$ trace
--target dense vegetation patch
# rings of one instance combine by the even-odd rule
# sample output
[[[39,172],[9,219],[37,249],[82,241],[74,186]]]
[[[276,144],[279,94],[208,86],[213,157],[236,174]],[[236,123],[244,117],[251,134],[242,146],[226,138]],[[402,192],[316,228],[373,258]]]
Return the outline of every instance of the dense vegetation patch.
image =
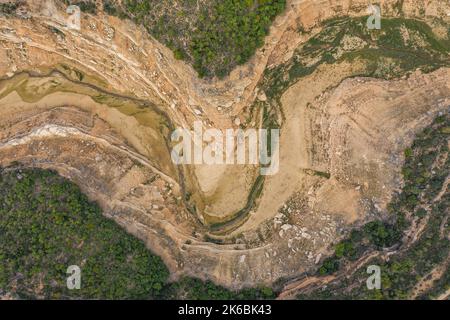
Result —
[[[272,289],[267,287],[248,288],[237,292],[229,290],[223,287],[215,285],[212,281],[208,281],[205,282],[194,278],[184,278],[177,282],[166,287],[163,295],[164,299],[213,300],[242,300],[265,299],[273,299],[277,296]]]
[[[12,2],[8,2],[0,3],[0,14],[11,15],[11,14],[15,14],[16,11],[19,6],[19,4],[11,1]]]
[[[4,171],[0,176],[0,288],[24,297],[61,298],[149,298],[157,296],[167,280],[168,271],[159,257],[152,255],[140,241],[132,237],[112,221],[102,216],[99,207],[82,194],[77,186],[62,178],[53,172],[38,170]],[[82,285],[80,290],[68,290],[66,285],[67,269],[70,265],[78,265],[82,271]]]
[[[260,90],[266,94],[267,101],[255,101],[250,108],[249,116],[246,121],[247,125],[251,123],[258,113],[262,113],[264,121],[264,127],[280,127],[284,118],[281,106],[281,97],[286,90],[302,78],[311,74],[320,66],[324,64],[333,64],[345,62],[360,63],[365,67],[351,76],[362,76],[386,79],[399,78],[419,68],[424,72],[430,72],[445,66],[450,66],[450,28],[447,37],[437,36],[426,22],[413,19],[397,18],[383,18],[381,30],[371,30],[366,27],[367,17],[354,18],[344,17],[324,21],[320,32],[298,47],[291,58],[287,62],[265,70],[264,75],[258,85]],[[436,25],[449,28],[444,22],[436,20]],[[301,28],[298,33],[307,33]]]
[[[287,0],[212,0],[206,1],[198,0],[173,0],[169,1],[151,0],[127,0],[120,2],[112,0],[106,0],[103,5],[104,11],[112,15],[116,15],[122,18],[126,17],[145,27],[149,33],[173,50],[176,59],[183,59],[192,63],[200,77],[225,76],[236,66],[247,62],[255,52],[257,48],[261,47],[272,23],[276,16],[284,10]]]
[[[273,298],[274,294],[271,289],[265,288],[246,289],[240,292],[233,292],[212,283],[186,277],[176,284],[167,282],[169,273],[161,259],[150,252],[141,241],[127,233],[113,221],[104,217],[98,205],[89,201],[76,185],[51,171],[35,169],[9,169],[2,170],[0,177],[0,293],[7,292],[22,298],[41,298],[64,299],[80,298],[95,299],[170,299],[174,298],[187,299],[254,299]],[[67,268],[72,265],[78,265],[81,270],[81,290],[68,290],[66,284]]]
[[[371,252],[387,250],[391,252],[389,259],[384,259],[380,256],[373,258],[355,271],[350,277],[342,277],[325,287],[308,294],[299,296],[299,298],[368,299],[406,299],[412,296],[418,282],[424,279],[435,277],[430,286],[424,292],[414,292],[419,298],[434,298],[450,289],[450,284],[448,270],[449,266],[450,244],[449,236],[450,228],[448,222],[450,202],[450,194],[447,182],[450,175],[450,157],[449,152],[450,130],[450,113],[436,118],[433,124],[417,135],[413,145],[405,150],[406,159],[403,168],[404,185],[401,192],[394,197],[388,209],[390,222],[374,221],[367,224],[360,229],[352,231],[349,237],[336,245],[334,255],[325,260],[317,272],[321,275],[337,274],[348,265]],[[381,290],[367,290],[365,281],[367,278],[366,269],[368,265],[377,265],[381,267]],[[404,233],[410,228],[418,229],[421,224],[425,226],[414,243]]]

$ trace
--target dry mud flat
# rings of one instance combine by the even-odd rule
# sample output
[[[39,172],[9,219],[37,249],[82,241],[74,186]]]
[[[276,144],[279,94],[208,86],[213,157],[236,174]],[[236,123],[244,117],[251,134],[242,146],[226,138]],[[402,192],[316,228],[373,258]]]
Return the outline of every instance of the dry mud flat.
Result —
[[[245,166],[221,168],[201,166],[180,176],[180,169],[172,164],[166,139],[173,126],[190,126],[194,120],[203,120],[205,124],[219,128],[236,128],[235,119],[257,96],[255,89],[265,68],[288,59],[297,45],[307,38],[295,31],[300,25],[315,32],[319,21],[341,14],[365,15],[365,1],[339,1],[330,9],[327,1],[290,1],[288,11],[277,20],[266,44],[249,64],[240,67],[224,80],[199,80],[189,66],[173,59],[172,53],[129,22],[103,16],[83,16],[82,32],[65,29],[63,12],[50,2],[31,1],[31,7],[36,14],[32,19],[0,18],[0,128],[0,165],[16,164],[54,169],[74,181],[93,199],[98,200],[106,214],[140,238],[166,262],[174,277],[184,274],[211,279],[220,284],[235,288],[262,283],[270,284],[282,277],[291,277],[313,268],[325,256],[330,245],[341,237],[350,224],[358,224],[370,217],[369,212],[383,212],[393,190],[399,188],[403,149],[412,141],[412,137],[450,104],[450,70],[443,68],[430,74],[416,73],[404,79],[388,81],[352,77],[366,67],[360,63],[324,65],[289,88],[280,99],[286,120],[281,130],[280,153],[280,172],[266,179],[261,195],[245,221],[231,232],[215,236],[199,219],[206,212],[219,218],[243,207],[254,178],[254,170]],[[186,209],[184,183],[192,194],[199,211],[197,216]],[[445,3],[434,1],[425,8],[428,15],[441,16]],[[405,1],[405,14],[411,16],[415,11],[412,1]],[[135,101],[136,97],[146,102],[145,107]],[[35,76],[19,72],[32,70]],[[226,244],[214,244],[211,237]],[[51,73],[56,68],[60,73]]]

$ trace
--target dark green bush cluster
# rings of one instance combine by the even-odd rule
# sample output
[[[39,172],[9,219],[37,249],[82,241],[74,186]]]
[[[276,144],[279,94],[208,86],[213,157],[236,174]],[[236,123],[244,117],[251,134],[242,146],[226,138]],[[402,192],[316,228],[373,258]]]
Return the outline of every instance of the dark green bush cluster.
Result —
[[[257,49],[263,45],[265,37],[274,18],[285,9],[285,0],[259,0],[255,1],[249,0],[230,0],[228,1],[221,1],[210,10],[206,10],[201,13],[197,26],[198,30],[194,33],[191,46],[190,46],[194,60],[194,68],[198,71],[200,76],[206,76],[217,75],[220,77],[227,75],[234,66],[245,63],[250,59]]]
[[[380,249],[392,246],[400,241],[402,233],[397,224],[394,224],[376,220],[366,224],[359,230],[353,230],[351,233],[349,238],[338,243],[335,247],[335,251],[334,255],[325,259],[318,272],[322,275],[331,274],[339,270],[341,263],[358,259],[367,249],[372,247]]]
[[[214,0],[203,3],[199,8],[196,0],[175,0],[164,2],[157,0],[125,0],[122,5],[109,0],[104,3],[104,9],[107,13],[122,16],[127,16],[137,23],[145,26],[149,33],[173,50],[176,59],[184,59],[191,62],[201,77],[225,76],[237,65],[247,62],[255,52],[257,48],[262,46],[271,24],[276,16],[284,10],[287,0]]]
[[[16,2],[8,2],[4,3],[0,3],[0,13],[8,15],[14,14],[19,6],[20,5]]]
[[[223,287],[214,284],[213,282],[209,281],[204,282],[198,279],[192,278],[184,278],[168,287],[164,294],[165,299],[178,299],[201,300],[242,300],[265,299],[274,299],[276,296],[272,289],[265,287],[243,289],[243,290],[237,292],[231,291]]]
[[[414,211],[420,202],[420,197],[422,193],[426,200],[430,200],[436,196],[440,191],[443,183],[448,174],[448,170],[449,160],[444,158],[444,154],[448,153],[448,139],[449,133],[446,128],[450,128],[448,121],[448,117],[443,115],[436,118],[435,125],[425,129],[422,133],[418,134],[411,149],[405,152],[406,161],[402,171],[405,182],[403,192],[400,197],[400,202],[405,205],[410,210]]]
[[[140,299],[158,297],[168,277],[168,271],[160,258],[150,253],[142,242],[129,235],[114,222],[102,216],[99,207],[82,194],[77,186],[49,171],[35,170],[3,172],[0,176],[0,288],[23,297],[62,298],[135,298]],[[71,265],[78,265],[82,271],[82,283],[81,290],[70,290],[66,289],[67,268]]]
[[[401,255],[395,256],[388,263],[379,263],[382,267],[382,289],[379,293],[379,298],[390,299],[403,299],[407,298],[410,291],[415,285],[418,280],[426,276],[437,266],[443,264],[446,260],[450,251],[450,242],[447,236],[450,230],[447,227],[441,236],[441,225],[447,214],[446,212],[450,206],[450,193],[447,192],[439,202],[433,205],[427,225],[421,237],[413,244],[411,248]],[[432,286],[430,293],[425,292],[421,298],[429,297],[434,290]],[[450,284],[443,282],[441,285],[441,289]],[[448,279],[445,275],[444,273],[443,279]]]

